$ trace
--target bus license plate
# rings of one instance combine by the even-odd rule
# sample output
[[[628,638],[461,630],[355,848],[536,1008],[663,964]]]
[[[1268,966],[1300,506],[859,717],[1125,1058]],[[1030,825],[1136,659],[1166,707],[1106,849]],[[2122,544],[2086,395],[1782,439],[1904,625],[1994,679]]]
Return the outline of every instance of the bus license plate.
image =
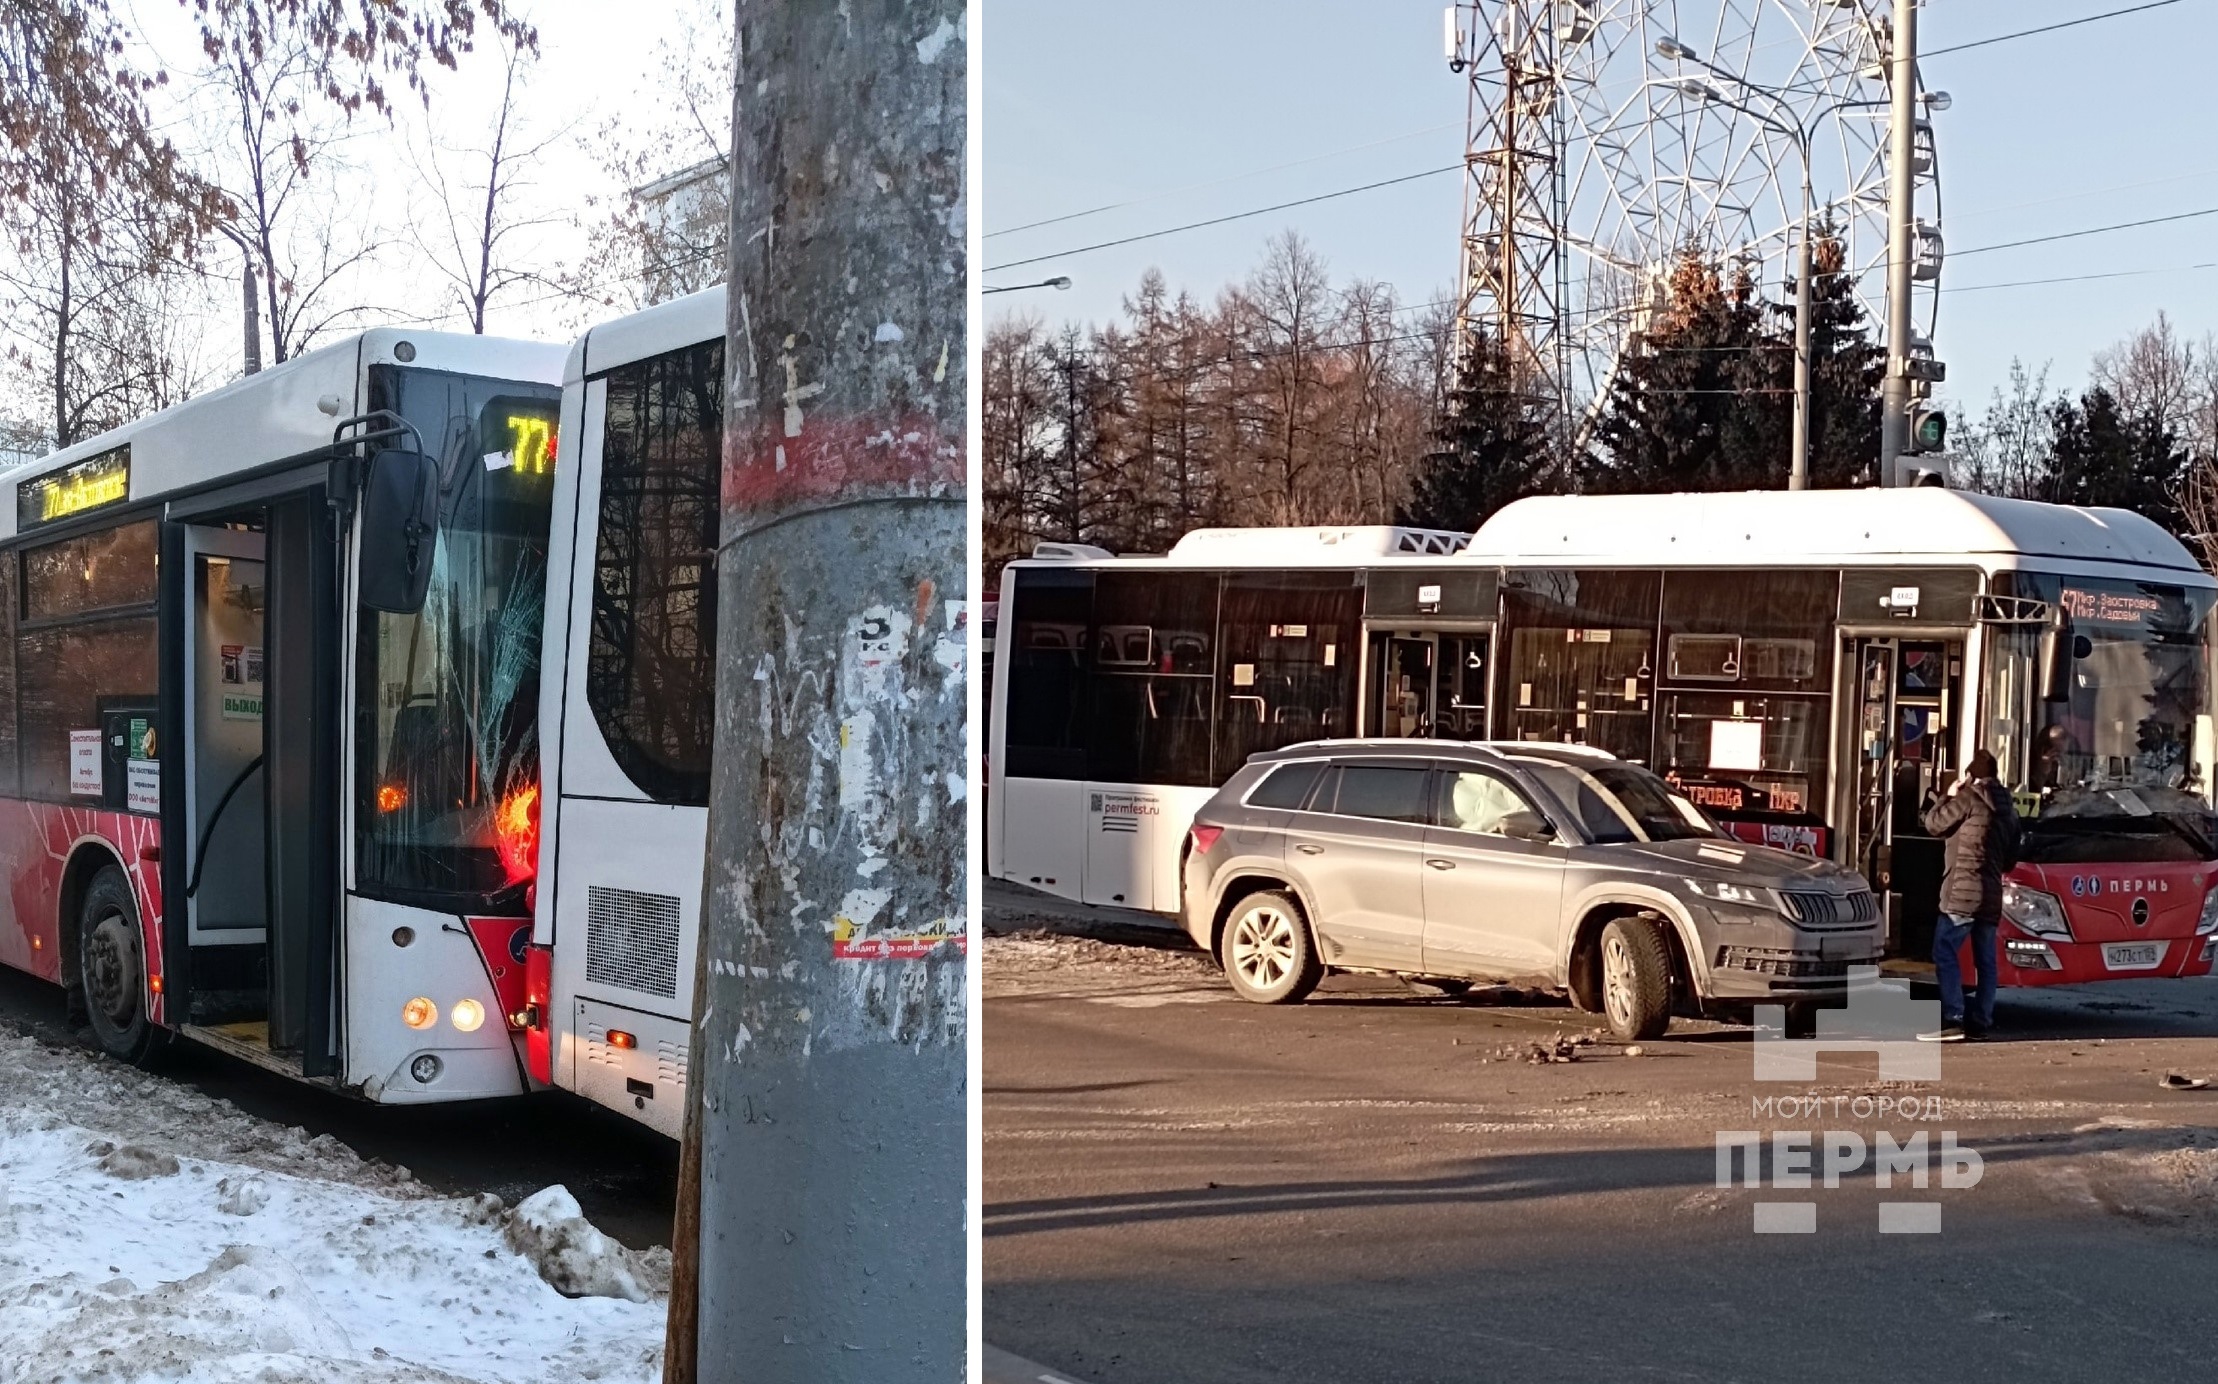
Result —
[[[2103,950],[2106,967],[2111,970],[2133,970],[2152,969],[2160,965],[2164,952],[2164,945],[2156,943],[2106,945]]]

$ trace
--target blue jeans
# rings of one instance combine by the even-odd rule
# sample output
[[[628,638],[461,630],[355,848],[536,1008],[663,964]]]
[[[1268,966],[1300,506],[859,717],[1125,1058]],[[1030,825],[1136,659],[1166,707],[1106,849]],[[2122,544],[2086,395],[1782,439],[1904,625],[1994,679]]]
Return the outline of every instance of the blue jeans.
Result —
[[[1997,924],[1943,912],[1937,918],[1933,955],[1940,991],[1944,1026],[1968,1023],[1975,1028],[1991,1028],[1997,985]],[[1971,939],[1973,956],[1978,975],[1974,1002],[1968,1010],[1959,961],[1961,948],[1967,936]]]

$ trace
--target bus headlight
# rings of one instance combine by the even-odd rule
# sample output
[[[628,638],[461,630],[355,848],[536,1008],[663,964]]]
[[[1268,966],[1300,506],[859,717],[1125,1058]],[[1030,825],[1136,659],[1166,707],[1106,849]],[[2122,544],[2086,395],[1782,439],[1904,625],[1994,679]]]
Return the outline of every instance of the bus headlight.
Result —
[[[2195,935],[2203,936],[2218,932],[2218,888],[2214,888],[2211,892],[2207,893],[2195,930]]]
[[[456,1030],[466,1033],[474,1032],[482,1025],[485,1015],[482,1005],[474,999],[466,998],[456,1002],[451,1010],[450,1021]]]
[[[402,1006],[401,1017],[404,1024],[413,1030],[425,1030],[436,1024],[438,1017],[437,1005],[427,997],[418,996],[410,999]]]
[[[2024,932],[2035,936],[2070,941],[2072,934],[2060,900],[2054,895],[2012,882],[2005,882],[2002,899],[2003,915]]]

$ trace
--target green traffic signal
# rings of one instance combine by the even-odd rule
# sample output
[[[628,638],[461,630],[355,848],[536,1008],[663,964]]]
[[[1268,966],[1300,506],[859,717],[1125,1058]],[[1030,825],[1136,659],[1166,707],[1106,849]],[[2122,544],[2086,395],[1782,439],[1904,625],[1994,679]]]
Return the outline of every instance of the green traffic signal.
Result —
[[[1945,446],[1947,427],[1946,414],[1936,410],[1919,412],[1913,415],[1911,429],[1912,450],[1919,452],[1939,451]]]

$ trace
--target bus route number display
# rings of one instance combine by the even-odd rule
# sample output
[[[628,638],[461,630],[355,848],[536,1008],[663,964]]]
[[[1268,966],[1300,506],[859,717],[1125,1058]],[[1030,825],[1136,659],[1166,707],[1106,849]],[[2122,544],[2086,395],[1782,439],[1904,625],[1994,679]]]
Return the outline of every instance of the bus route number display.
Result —
[[[480,449],[484,465],[490,471],[504,470],[527,476],[547,476],[553,473],[558,443],[555,405],[550,401],[502,395],[489,401],[480,415]]]
[[[25,531],[125,502],[129,493],[129,448],[123,447],[82,460],[64,468],[18,482],[18,531]]]

